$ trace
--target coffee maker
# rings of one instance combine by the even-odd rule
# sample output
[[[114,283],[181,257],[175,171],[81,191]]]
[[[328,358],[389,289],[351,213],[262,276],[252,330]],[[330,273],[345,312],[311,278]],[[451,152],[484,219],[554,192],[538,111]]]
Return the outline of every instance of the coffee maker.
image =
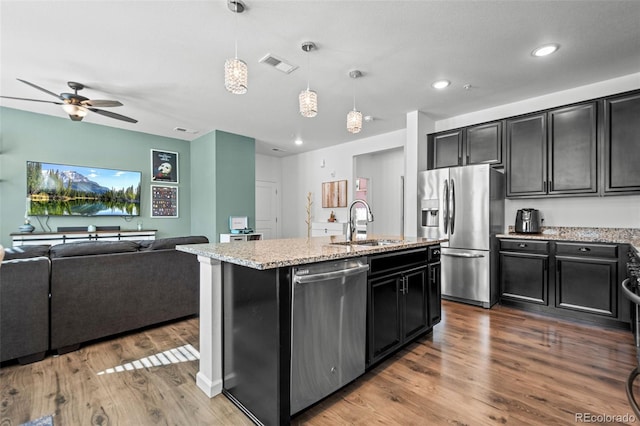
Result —
[[[539,210],[531,208],[526,208],[517,210],[515,225],[515,233],[541,233],[541,216]]]

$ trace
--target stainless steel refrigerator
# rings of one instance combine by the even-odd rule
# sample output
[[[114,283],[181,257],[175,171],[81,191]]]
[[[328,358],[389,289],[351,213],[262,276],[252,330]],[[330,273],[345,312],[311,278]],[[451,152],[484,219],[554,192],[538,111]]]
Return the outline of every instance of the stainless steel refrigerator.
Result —
[[[489,308],[497,301],[499,296],[498,267],[498,251],[496,235],[504,232],[504,199],[505,187],[504,174],[484,164],[431,170],[419,173],[418,182],[418,236],[449,240],[442,244],[441,259],[441,270],[442,296],[446,299],[469,303]]]

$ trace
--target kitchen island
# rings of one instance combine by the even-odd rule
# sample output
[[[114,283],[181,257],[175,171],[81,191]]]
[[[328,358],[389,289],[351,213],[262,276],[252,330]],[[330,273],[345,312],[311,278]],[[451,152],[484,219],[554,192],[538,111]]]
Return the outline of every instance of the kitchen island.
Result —
[[[375,356],[367,355],[368,362],[376,362],[404,343],[430,330],[434,323],[439,321],[439,270],[427,273],[428,257],[435,253],[439,256],[439,240],[420,238],[370,238],[349,243],[340,236],[294,239],[265,240],[222,244],[201,244],[177,246],[177,250],[197,255],[200,262],[200,368],[196,378],[197,385],[210,397],[223,392],[255,422],[267,424],[287,424],[291,417],[292,282],[293,268],[303,265],[340,262],[346,259],[368,260],[374,271],[390,271],[387,281],[396,285],[393,298],[401,294],[405,297],[417,282],[422,287],[424,324],[399,338],[395,345],[379,345]],[[426,287],[432,284],[437,293],[429,304]],[[367,309],[371,309],[371,291],[368,286]],[[371,318],[367,318],[367,332],[371,332]],[[412,305],[393,301],[392,306]],[[374,282],[386,284],[382,279],[376,276]],[[410,297],[417,298],[418,292],[413,290]],[[367,341],[369,351],[372,345]]]

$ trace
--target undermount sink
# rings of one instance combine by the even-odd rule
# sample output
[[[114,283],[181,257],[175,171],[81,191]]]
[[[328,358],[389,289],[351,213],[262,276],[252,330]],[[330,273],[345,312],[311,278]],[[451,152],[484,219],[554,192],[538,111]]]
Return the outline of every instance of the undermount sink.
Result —
[[[401,240],[381,239],[370,239],[366,240],[360,240],[350,241],[334,242],[330,244],[339,245],[362,246],[382,246],[401,243]]]

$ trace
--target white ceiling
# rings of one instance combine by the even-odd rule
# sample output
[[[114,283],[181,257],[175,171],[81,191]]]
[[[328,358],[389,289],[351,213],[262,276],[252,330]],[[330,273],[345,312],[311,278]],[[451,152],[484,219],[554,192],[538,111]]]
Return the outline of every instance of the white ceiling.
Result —
[[[248,9],[238,17],[228,9],[226,0],[126,1],[50,1],[0,0],[0,95],[47,100],[57,100],[15,79],[22,78],[56,93],[69,92],[66,81],[77,81],[87,86],[80,94],[92,99],[116,99],[125,104],[111,111],[140,120],[132,124],[91,113],[83,121],[187,140],[191,140],[216,129],[257,138],[260,152],[277,155],[270,148],[281,148],[286,155],[319,148],[404,128],[407,112],[417,110],[440,119],[634,73],[640,71],[640,1],[416,1],[244,0]],[[249,66],[249,92],[244,95],[229,94],[223,86],[223,61],[233,56],[235,33],[238,40],[238,54]],[[319,113],[314,119],[300,117],[296,98],[309,78],[311,89],[318,91]],[[358,109],[376,119],[355,136],[346,131],[346,113],[352,108],[354,91]],[[2,106],[67,118],[58,105],[2,99]],[[269,52],[300,67],[288,75],[257,61]],[[533,58],[530,53],[536,46],[552,42],[562,45],[558,53],[546,58]],[[453,82],[447,90],[437,91],[429,85],[441,77]],[[303,41],[314,41],[319,49],[307,54],[300,49]],[[347,72],[359,68],[365,76],[353,81]],[[175,127],[197,130],[198,134],[177,133]],[[305,142],[299,147],[293,144],[297,137]]]

